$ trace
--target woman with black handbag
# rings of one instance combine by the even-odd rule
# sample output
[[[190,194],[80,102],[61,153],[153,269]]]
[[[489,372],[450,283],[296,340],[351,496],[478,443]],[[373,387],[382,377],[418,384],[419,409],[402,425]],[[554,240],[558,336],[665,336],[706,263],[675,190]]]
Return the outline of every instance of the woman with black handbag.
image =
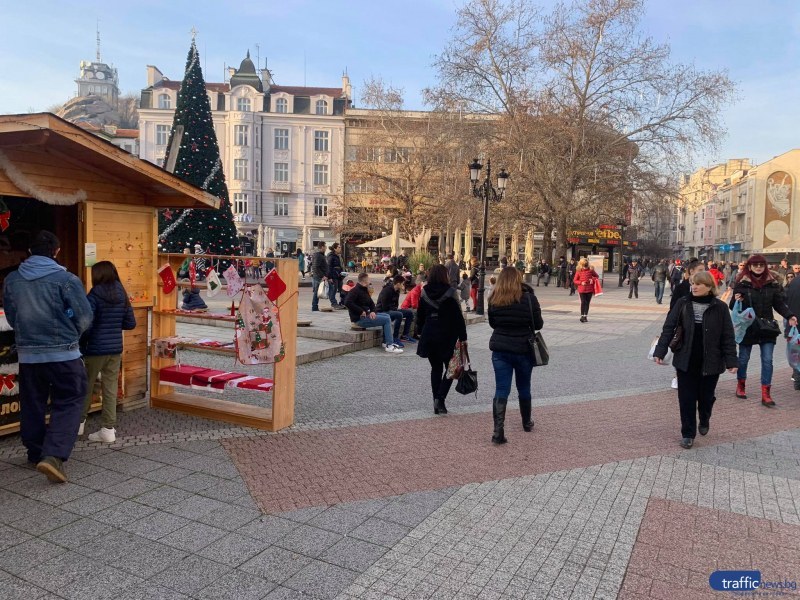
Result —
[[[517,269],[503,269],[500,274],[489,302],[488,317],[490,326],[493,330],[489,346],[492,353],[492,364],[494,369],[496,389],[493,401],[494,432],[492,438],[493,444],[505,444],[507,440],[504,435],[504,425],[507,402],[511,389],[512,375],[515,379],[524,431],[530,432],[534,425],[531,415],[531,375],[534,364],[532,348],[535,332],[542,329],[543,321],[540,306],[532,288],[522,282],[522,276]]]
[[[466,325],[455,288],[451,287],[446,267],[442,265],[435,265],[430,269],[427,282],[422,289],[416,316],[417,333],[421,334],[417,349],[417,355],[429,360],[431,367],[431,386],[433,397],[434,414],[447,414],[445,400],[453,381],[447,378],[447,366],[454,353],[456,341],[460,341],[462,347],[466,347],[467,340]]]
[[[709,432],[712,409],[715,399],[715,391],[719,376],[727,368],[731,373],[736,370],[737,361],[733,327],[726,304],[716,298],[717,290],[715,280],[709,272],[701,271],[694,274],[691,279],[691,295],[680,298],[667,317],[653,355],[657,364],[662,364],[669,348],[674,352],[672,363],[677,373],[682,438],[680,445],[687,449],[692,447],[697,432],[704,436]]]
[[[788,307],[783,289],[776,277],[768,270],[766,258],[761,255],[753,255],[747,261],[737,276],[733,288],[733,297],[730,302],[731,309],[737,300],[741,300],[743,310],[752,306],[756,317],[747,330],[739,348],[736,397],[746,399],[746,388],[747,368],[753,345],[759,345],[761,361],[761,401],[763,406],[771,408],[776,406],[771,396],[771,383],[773,368],[773,353],[776,339],[781,332],[773,313],[773,309],[787,319],[790,326],[797,326],[797,319]]]

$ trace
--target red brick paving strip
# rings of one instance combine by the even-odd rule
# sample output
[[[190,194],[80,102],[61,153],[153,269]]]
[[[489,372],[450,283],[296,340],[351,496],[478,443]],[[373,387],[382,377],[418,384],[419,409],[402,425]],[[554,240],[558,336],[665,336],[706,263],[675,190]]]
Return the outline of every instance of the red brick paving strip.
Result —
[[[680,502],[651,498],[646,509],[619,596],[619,600],[635,600],[649,598],[668,600],[683,598],[716,600],[737,597],[732,593],[716,592],[710,589],[709,576],[714,570],[760,570],[764,580],[771,581],[797,580],[800,561],[800,526],[782,524],[778,522],[685,504]],[[786,590],[794,596],[798,591]]]
[[[459,402],[452,395],[449,403],[456,414],[435,418],[248,438],[235,438],[222,441],[262,510],[271,513],[312,506],[330,505],[351,501],[575,468],[634,458],[679,452],[680,427],[676,391],[669,391],[534,409],[535,427],[533,434],[524,434],[517,410],[508,410],[506,434],[511,443],[497,448],[490,443],[492,423],[490,413],[457,416]],[[734,381],[719,386],[710,435],[696,440],[696,447],[736,441],[800,426],[800,393],[792,391],[788,370],[780,369],[775,378],[783,382],[772,387],[778,409],[764,409],[757,400],[739,400],[734,397]]]

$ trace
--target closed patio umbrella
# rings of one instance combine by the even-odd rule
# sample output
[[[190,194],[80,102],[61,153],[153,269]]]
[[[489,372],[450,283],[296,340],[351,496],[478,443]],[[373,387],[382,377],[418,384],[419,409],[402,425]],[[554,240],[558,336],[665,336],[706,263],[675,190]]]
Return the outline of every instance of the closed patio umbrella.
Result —
[[[529,230],[526,236],[525,249],[525,260],[526,266],[534,262],[534,242],[533,231]]]
[[[459,260],[462,249],[461,232],[460,228],[456,227],[454,234],[453,251],[455,255],[457,260]]]
[[[518,240],[518,236],[516,227],[512,233],[511,242],[511,250],[510,248],[511,256],[511,261],[513,265],[518,260],[519,256]]]
[[[503,257],[505,257],[507,253],[506,240],[506,236],[505,231],[501,231],[499,239],[499,248],[498,253],[499,255],[498,260]]]
[[[465,229],[464,238],[465,236],[464,247],[464,261],[468,264],[472,257],[473,249],[473,234],[471,221],[472,220],[468,219]]]

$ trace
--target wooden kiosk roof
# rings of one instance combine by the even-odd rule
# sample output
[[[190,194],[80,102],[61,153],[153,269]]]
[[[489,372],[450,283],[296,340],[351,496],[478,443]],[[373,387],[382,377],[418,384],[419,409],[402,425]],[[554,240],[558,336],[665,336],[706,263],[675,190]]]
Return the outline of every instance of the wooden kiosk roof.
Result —
[[[59,194],[72,194],[78,190],[84,190],[87,201],[151,206],[161,208],[219,208],[219,199],[186,182],[157,166],[141,159],[63,119],[49,113],[35,113],[18,115],[0,115],[0,150],[26,180],[40,189]],[[31,196],[12,182],[12,178],[4,171],[0,156],[0,195],[27,197]]]

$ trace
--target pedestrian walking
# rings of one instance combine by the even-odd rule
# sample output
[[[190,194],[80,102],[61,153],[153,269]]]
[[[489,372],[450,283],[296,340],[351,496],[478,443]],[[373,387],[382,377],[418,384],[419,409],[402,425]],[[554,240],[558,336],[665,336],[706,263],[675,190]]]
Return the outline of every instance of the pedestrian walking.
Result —
[[[122,330],[132,330],[137,326],[132,306],[126,290],[121,282],[115,265],[109,261],[101,261],[92,266],[92,287],[87,297],[93,312],[93,318],[91,327],[81,340],[82,351],[87,374],[88,386],[78,435],[82,435],[92,399],[94,384],[98,375],[101,375],[102,395],[101,429],[88,435],[89,441],[111,443],[116,440],[116,410],[119,372],[121,367],[123,346]]]
[[[466,325],[455,288],[451,287],[447,269],[444,265],[434,265],[430,270],[427,284],[423,287],[417,313],[417,326],[420,337],[417,349],[417,355],[428,359],[431,367],[431,387],[433,398],[434,414],[448,414],[445,401],[453,381],[446,377],[447,366],[454,353],[456,341],[460,341],[464,346],[467,341]]]
[[[328,264],[325,256],[326,244],[320,241],[317,247],[317,251],[313,256],[311,262],[312,288],[312,311],[319,311],[319,296],[318,292],[320,284],[328,280]]]
[[[532,431],[534,424],[532,417],[531,377],[533,362],[529,341],[535,332],[543,328],[543,320],[539,303],[532,288],[522,282],[521,273],[515,269],[504,269],[500,274],[489,302],[488,315],[489,325],[493,331],[489,342],[495,378],[495,392],[493,400],[493,411],[494,429],[492,439],[493,444],[505,444],[507,440],[504,435],[505,414],[513,376],[516,386],[523,429],[526,433]]]
[[[667,267],[664,260],[660,260],[653,269],[651,275],[651,279],[653,280],[655,287],[654,291],[657,304],[662,303],[667,277]]]
[[[756,318],[746,331],[739,348],[736,397],[747,399],[746,388],[747,368],[753,345],[759,345],[761,361],[761,401],[763,406],[771,408],[776,406],[771,396],[771,382],[773,370],[773,352],[780,329],[774,318],[773,310],[787,319],[790,326],[797,326],[797,319],[786,303],[786,298],[782,286],[767,268],[767,262],[763,255],[753,255],[746,262],[735,283],[730,304],[731,309],[737,300],[742,302],[742,309],[753,308]]]
[[[80,355],[79,338],[92,325],[92,310],[81,281],[54,260],[60,252],[60,240],[49,231],[42,230],[35,237],[29,249],[31,256],[20,265],[17,271],[9,274],[4,282],[4,308],[7,321],[14,330],[19,361],[20,421],[21,440],[27,451],[27,459],[52,482],[67,482],[63,464],[69,457],[76,441],[87,388],[86,370]],[[45,422],[49,403],[50,421]]]
[[[330,251],[327,257],[329,289],[329,299],[334,310],[345,310],[343,294],[341,288],[343,273],[344,271],[340,255],[341,251],[339,243],[336,242],[331,245]],[[336,296],[338,292],[339,299],[338,303]]]
[[[452,252],[448,254],[447,260],[444,265],[447,270],[449,283],[453,288],[457,288],[460,282],[460,269],[458,264],[455,260],[455,256]]]
[[[629,286],[629,294],[628,298],[631,299],[635,294],[635,298],[638,299],[638,287],[640,278],[643,276],[643,269],[639,264],[637,259],[633,259],[627,273]]]
[[[581,302],[581,313],[580,322],[584,323],[588,322],[588,314],[591,301],[594,294],[595,286],[595,282],[599,280],[599,276],[592,267],[589,266],[588,260],[584,257],[579,260],[573,281],[579,294]]]
[[[298,248],[297,250],[298,268],[301,275],[302,279],[305,279],[306,267],[306,258],[302,250]]]
[[[717,287],[712,275],[704,271],[698,271],[691,277],[691,294],[681,298],[667,316],[654,355],[658,364],[662,364],[668,349],[678,330],[679,345],[672,344],[674,353],[673,363],[678,375],[678,395],[681,424],[681,446],[688,449],[692,447],[697,432],[704,436],[709,432],[712,410],[715,399],[715,390],[720,374],[727,370],[734,373],[737,368],[737,359],[733,328],[727,306],[717,298]]]
[[[570,294],[568,295],[571,296],[576,293],[576,288],[575,284],[574,279],[577,269],[577,263],[575,258],[571,258],[568,264],[568,278]]]
[[[670,301],[670,311],[680,298],[691,295],[691,290],[690,277],[699,271],[704,271],[705,269],[703,262],[696,258],[692,258],[687,261],[680,273],[681,279],[674,287]]]

